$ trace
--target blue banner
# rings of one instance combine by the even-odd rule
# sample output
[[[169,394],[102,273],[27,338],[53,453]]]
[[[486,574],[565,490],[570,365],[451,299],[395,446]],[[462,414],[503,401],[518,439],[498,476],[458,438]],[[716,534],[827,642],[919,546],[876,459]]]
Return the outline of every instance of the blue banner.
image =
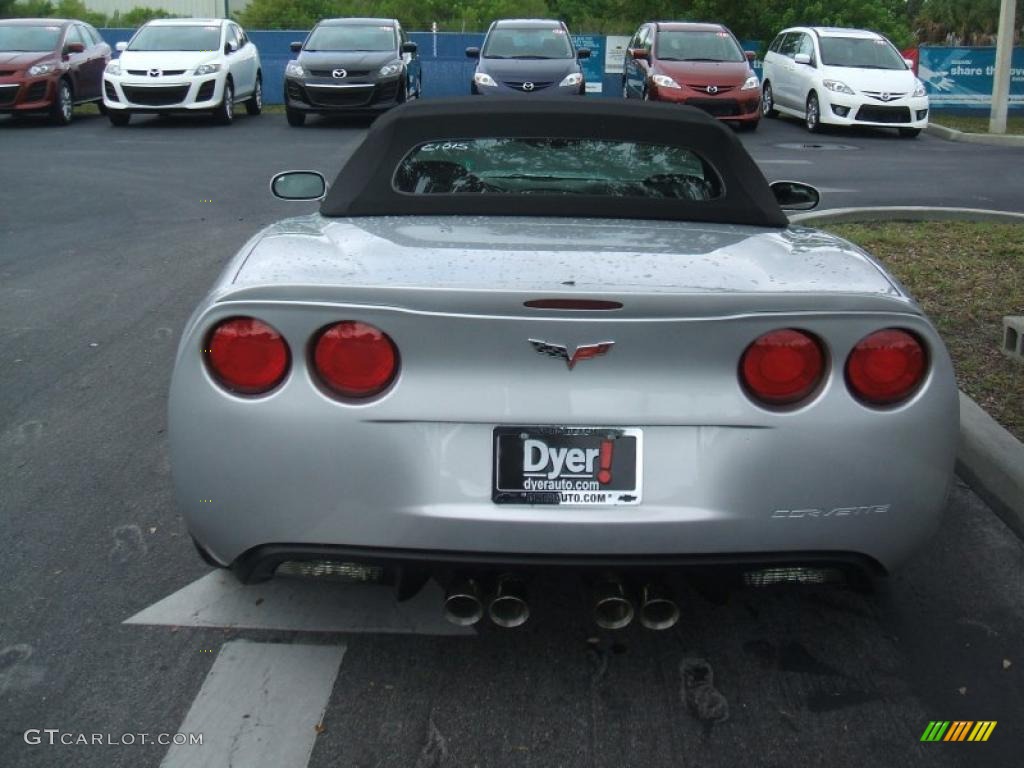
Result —
[[[995,47],[965,48],[935,47],[920,47],[919,77],[924,82],[929,95],[931,107],[935,109],[990,109],[995,67]],[[1024,48],[1015,48],[1013,52],[1009,101],[1011,108],[1024,109]]]

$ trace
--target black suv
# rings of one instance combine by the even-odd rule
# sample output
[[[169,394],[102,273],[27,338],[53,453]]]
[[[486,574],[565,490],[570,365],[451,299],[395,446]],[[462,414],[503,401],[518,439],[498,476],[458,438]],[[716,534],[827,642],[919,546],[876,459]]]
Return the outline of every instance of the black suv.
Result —
[[[466,49],[466,56],[479,60],[471,85],[471,93],[477,95],[494,95],[561,96],[585,94],[585,77],[578,60],[590,57],[589,49],[575,49],[568,29],[564,22],[552,20],[516,20],[509,19],[492,22],[481,48],[471,47]]]
[[[338,18],[321,20],[309,34],[304,43],[293,42],[290,49],[299,55],[286,66],[284,85],[287,119],[291,126],[303,126],[307,114],[379,112],[421,95],[422,75],[416,44],[411,41],[396,19]]]

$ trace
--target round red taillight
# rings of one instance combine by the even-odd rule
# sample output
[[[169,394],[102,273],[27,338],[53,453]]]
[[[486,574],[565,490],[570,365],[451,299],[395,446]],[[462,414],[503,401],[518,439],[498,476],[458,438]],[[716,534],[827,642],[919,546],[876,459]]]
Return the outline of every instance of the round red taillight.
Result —
[[[870,405],[892,405],[908,398],[918,387],[923,379],[927,366],[927,357],[923,345],[913,333],[898,329],[885,329],[871,334],[860,341],[851,352],[846,364],[846,376],[849,388],[858,399]]]
[[[224,387],[233,392],[250,395],[263,394],[273,389],[281,383],[287,374],[290,363],[289,348],[282,336],[271,326],[257,319],[249,317],[235,317],[223,321],[216,326],[209,336],[205,350],[208,367],[214,378]]]
[[[356,321],[344,321],[330,326],[322,331],[316,341],[313,352],[314,367],[322,382],[328,389],[343,397],[361,399],[375,396],[389,387],[397,374],[399,357],[396,346],[388,335],[374,326]]]
[[[741,379],[747,390],[754,399],[771,406],[789,406],[803,401],[817,389],[825,373],[825,361],[821,345],[816,338],[805,332],[791,329],[780,329],[762,335],[749,345],[742,356],[740,367]]]

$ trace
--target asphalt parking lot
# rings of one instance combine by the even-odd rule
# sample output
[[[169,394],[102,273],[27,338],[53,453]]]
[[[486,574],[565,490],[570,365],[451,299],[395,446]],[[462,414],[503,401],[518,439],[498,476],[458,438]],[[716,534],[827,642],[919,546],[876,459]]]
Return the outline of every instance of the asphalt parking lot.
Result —
[[[147,766],[252,765],[229,741],[244,722],[283,765],[442,768],[450,766],[1018,766],[1024,737],[1024,547],[964,485],[954,487],[941,532],[911,563],[872,594],[843,590],[737,591],[727,595],[685,594],[681,624],[669,632],[600,632],[590,623],[574,583],[544,583],[532,622],[520,630],[459,632],[439,621],[439,595],[432,590],[399,610],[386,591],[283,583],[239,589],[210,572],[195,555],[171,498],[166,439],[166,394],[178,336],[191,310],[231,254],[261,225],[314,206],[276,202],[266,188],[272,172],[297,167],[335,173],[363,133],[360,125],[314,121],[301,131],[270,114],[221,128],[193,119],[139,119],[126,129],[112,129],[105,118],[83,116],[67,129],[0,118],[0,517],[0,550],[6,577],[0,584],[0,766]],[[825,206],[938,205],[1024,211],[1023,150],[953,144],[927,136],[908,142],[882,132],[808,134],[794,121],[778,120],[741,137],[769,178],[806,180],[822,187]],[[200,731],[220,751],[206,764],[184,750],[157,745],[31,745],[24,740],[28,728],[110,736]],[[999,721],[987,744],[920,743],[931,720]]]

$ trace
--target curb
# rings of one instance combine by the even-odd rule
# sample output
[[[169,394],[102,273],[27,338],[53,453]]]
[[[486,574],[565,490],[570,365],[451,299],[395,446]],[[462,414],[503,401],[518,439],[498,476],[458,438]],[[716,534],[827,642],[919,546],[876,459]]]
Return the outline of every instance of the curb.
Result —
[[[968,208],[915,206],[836,208],[795,214],[789,217],[792,224],[817,224],[831,222],[906,221],[988,221],[1024,224],[1024,213]]]
[[[972,399],[961,391],[959,395],[960,411],[960,435],[956,464],[956,472],[1011,530],[1019,539],[1024,540],[1024,444],[999,424]],[[791,216],[792,223],[817,223],[847,221],[874,221],[953,220],[998,221],[1024,223],[1024,214],[980,209],[913,207],[838,208]]]
[[[1004,134],[989,134],[965,132],[940,125],[929,123],[925,130],[929,134],[945,140],[980,145],[1011,147],[1024,147],[1024,135]]]

